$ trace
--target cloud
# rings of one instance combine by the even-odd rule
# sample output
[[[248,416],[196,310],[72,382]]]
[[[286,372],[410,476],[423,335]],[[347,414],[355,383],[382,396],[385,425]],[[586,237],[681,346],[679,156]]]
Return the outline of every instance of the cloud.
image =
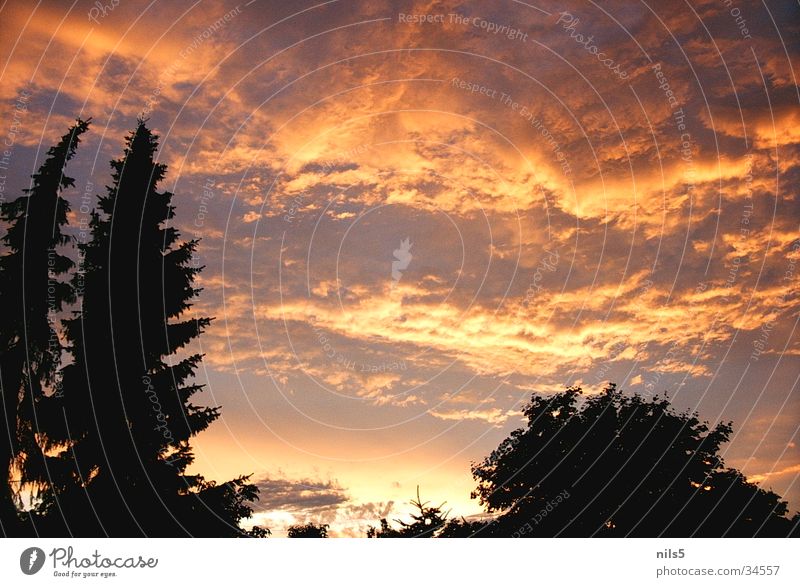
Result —
[[[492,425],[498,426],[503,424],[512,416],[519,415],[520,412],[506,411],[496,408],[488,409],[458,410],[432,410],[429,412],[431,416],[444,420],[462,421],[471,420],[480,420]]]
[[[389,516],[394,506],[394,501],[376,502],[362,502],[351,498],[347,491],[336,480],[290,479],[269,477],[255,481],[260,493],[259,500],[253,504],[254,514],[250,519],[247,526],[259,525],[268,527],[275,536],[285,535],[290,526],[310,523],[330,525],[330,536],[364,537],[368,526],[377,524],[380,519]]]
[[[776,471],[775,470],[759,474],[748,475],[747,479],[750,483],[763,484],[767,481],[789,475],[796,479],[800,473],[800,464],[796,464]]]
[[[345,490],[334,480],[325,481],[305,479],[295,480],[268,478],[264,478],[254,482],[259,490],[259,500],[254,505],[254,511],[269,511],[276,510],[293,512],[335,508],[351,500]]]

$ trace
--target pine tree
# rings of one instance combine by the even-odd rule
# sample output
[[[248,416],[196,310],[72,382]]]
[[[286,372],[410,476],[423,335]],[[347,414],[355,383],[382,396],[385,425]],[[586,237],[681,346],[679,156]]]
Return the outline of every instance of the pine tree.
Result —
[[[0,388],[4,426],[0,435],[0,463],[5,488],[0,499],[0,522],[5,535],[20,533],[22,529],[19,522],[20,488],[24,482],[35,498],[44,496],[49,490],[51,474],[45,454],[53,442],[40,423],[39,407],[58,392],[57,370],[62,348],[55,326],[55,318],[65,305],[74,301],[74,292],[69,283],[58,279],[73,267],[74,262],[62,251],[72,240],[62,229],[68,224],[69,203],[59,194],[74,184],[74,180],[64,174],[66,164],[74,156],[82,134],[88,129],[89,121],[79,119],[48,153],[46,159],[21,197],[0,206],[0,218],[8,224],[8,231],[1,239],[8,251],[0,260],[0,298],[4,304],[0,316]]]
[[[92,241],[80,246],[84,268],[73,284],[82,294],[81,310],[65,324],[74,362],[64,368],[64,399],[68,425],[76,442],[61,456],[74,464],[75,488],[63,488],[70,505],[69,532],[87,535],[110,534],[116,536],[243,535],[238,522],[252,513],[246,502],[256,499],[257,489],[242,476],[220,486],[185,472],[194,459],[189,439],[209,426],[219,415],[219,407],[197,407],[190,399],[204,387],[191,381],[202,356],[182,350],[209,325],[211,318],[187,318],[194,297],[201,291],[192,285],[200,268],[190,263],[198,241],[181,241],[178,231],[169,224],[174,215],[171,193],[156,190],[166,173],[166,165],[156,162],[157,138],[142,120],[127,139],[123,157],[111,162],[113,183],[99,202],[91,222]]]
[[[439,506],[429,506],[429,502],[421,502],[419,487],[417,487],[417,498],[409,503],[417,510],[411,514],[411,523],[396,519],[394,520],[401,526],[397,529],[392,527],[385,518],[380,520],[380,529],[370,526],[367,531],[367,538],[434,538],[440,530],[445,527],[449,513],[443,510],[444,502]]]

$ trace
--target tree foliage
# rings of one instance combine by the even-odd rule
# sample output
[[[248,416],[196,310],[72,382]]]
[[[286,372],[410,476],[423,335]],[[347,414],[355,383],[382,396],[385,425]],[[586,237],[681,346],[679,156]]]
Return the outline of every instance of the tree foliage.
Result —
[[[417,497],[409,503],[416,509],[411,515],[411,523],[398,519],[394,520],[400,527],[393,527],[385,518],[380,520],[380,528],[370,527],[367,532],[367,537],[372,538],[433,538],[444,527],[449,513],[443,510],[444,502],[439,506],[430,506],[428,502],[421,502],[419,487],[417,487]]]
[[[23,487],[32,492],[34,498],[45,498],[49,479],[46,451],[53,448],[53,438],[39,420],[39,409],[51,397],[59,393],[58,367],[63,348],[56,332],[55,316],[68,304],[74,301],[74,291],[64,277],[75,265],[63,250],[72,240],[62,229],[67,225],[68,203],[61,195],[62,191],[74,185],[74,180],[65,174],[66,163],[75,155],[82,134],[89,128],[89,121],[78,120],[48,153],[23,196],[0,205],[0,220],[7,224],[7,232],[1,239],[7,253],[0,258],[0,297],[4,306],[0,316],[0,393],[2,397],[3,432],[0,436],[0,465],[4,486],[0,500],[0,521],[6,533],[19,530],[18,510]]]
[[[534,396],[524,411],[528,426],[513,431],[488,457],[471,468],[478,485],[473,494],[488,511],[498,517],[478,535],[515,536],[788,536],[793,524],[786,516],[787,504],[777,495],[748,482],[740,472],[725,466],[719,447],[728,440],[733,427],[725,421],[711,427],[694,413],[676,413],[666,397],[647,398],[622,394],[612,383],[599,395],[584,397],[580,388],[572,388],[550,397]]]
[[[157,189],[167,173],[166,165],[157,162],[158,137],[141,120],[127,138],[122,157],[111,162],[112,181],[90,217],[91,239],[79,245],[80,269],[75,272],[71,258],[49,251],[69,240],[56,230],[65,225],[68,206],[56,193],[73,182],[61,173],[65,162],[74,154],[78,135],[87,129],[81,120],[50,152],[51,156],[35,178],[29,197],[4,206],[3,218],[12,223],[6,239],[12,252],[1,260],[3,289],[14,279],[20,249],[26,247],[24,292],[19,294],[20,305],[35,309],[25,334],[14,324],[2,324],[4,403],[11,404],[10,390],[21,386],[15,379],[9,387],[4,380],[26,370],[7,368],[15,350],[26,340],[29,351],[27,388],[31,388],[38,423],[46,424],[18,452],[24,455],[23,480],[36,482],[44,489],[30,516],[37,534],[92,536],[262,536],[268,532],[258,528],[246,533],[239,524],[253,513],[249,505],[257,497],[258,489],[244,476],[219,484],[187,471],[194,459],[190,440],[219,417],[220,409],[193,403],[203,386],[193,380],[202,356],[187,349],[212,321],[189,313],[200,290],[193,285],[201,268],[191,261],[198,241],[184,241],[171,222],[175,213],[172,193]],[[53,317],[77,297],[78,307],[62,324],[67,347],[51,346],[49,353],[30,343],[54,336]],[[51,290],[56,289],[56,305],[45,313],[38,293]],[[71,282],[45,282],[46,278],[70,272]],[[58,385],[57,393],[44,394],[38,381]],[[28,465],[38,460],[38,468]]]
[[[328,534],[329,524],[322,524],[316,525],[311,523],[300,525],[289,526],[287,534],[289,538],[328,538]]]

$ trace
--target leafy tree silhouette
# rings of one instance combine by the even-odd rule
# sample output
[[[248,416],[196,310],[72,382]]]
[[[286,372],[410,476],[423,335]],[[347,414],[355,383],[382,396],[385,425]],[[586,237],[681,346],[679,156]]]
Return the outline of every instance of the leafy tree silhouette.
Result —
[[[368,527],[367,538],[432,538],[444,527],[449,513],[443,511],[444,503],[439,506],[429,506],[429,502],[421,502],[419,487],[417,487],[417,498],[409,503],[418,511],[411,514],[412,521],[409,523],[395,518],[400,527],[394,529],[385,518],[380,520],[380,528]]]
[[[74,361],[63,368],[63,414],[69,447],[60,453],[61,462],[71,468],[70,483],[58,488],[63,518],[50,517],[50,531],[56,534],[131,536],[244,536],[239,522],[253,513],[247,503],[257,498],[258,489],[243,476],[220,485],[185,471],[194,459],[189,440],[219,417],[219,407],[199,407],[190,400],[204,386],[190,382],[202,356],[182,350],[208,326],[212,319],[186,317],[199,290],[192,285],[200,268],[190,262],[198,241],[181,241],[178,231],[169,224],[174,215],[171,193],[156,191],[166,172],[166,165],[156,162],[157,138],[141,119],[126,141],[124,156],[111,162],[113,182],[91,215],[91,241],[80,245],[84,272],[74,275],[73,286],[82,293],[80,310],[64,324]],[[256,528],[252,535],[262,535],[266,532]]]
[[[307,523],[309,524],[289,526],[287,534],[289,538],[328,538],[328,532],[329,524],[324,524],[316,525],[312,523]]]
[[[739,471],[726,468],[718,450],[732,432],[731,423],[720,423],[711,428],[694,414],[675,412],[667,398],[646,399],[638,395],[625,396],[612,383],[599,395],[583,397],[581,388],[572,388],[548,398],[534,396],[523,412],[529,421],[527,427],[515,430],[485,459],[471,468],[478,485],[472,495],[497,519],[477,531],[477,536],[623,536],[722,537],[787,536],[797,531],[798,517],[787,519],[787,505],[776,494],[749,483]]]
[[[0,219],[10,225],[2,240],[8,251],[0,260],[0,296],[4,306],[0,316],[0,393],[2,397],[3,430],[0,434],[0,464],[4,485],[0,499],[0,528],[5,535],[22,532],[17,507],[20,503],[20,488],[24,485],[44,502],[50,486],[50,475],[45,452],[52,448],[52,440],[39,419],[38,409],[60,390],[57,371],[63,348],[54,328],[54,317],[65,305],[74,301],[74,293],[70,284],[58,278],[73,268],[74,262],[60,250],[70,243],[70,237],[61,231],[67,224],[68,202],[59,194],[74,184],[74,180],[64,174],[67,162],[74,156],[82,134],[88,129],[89,121],[79,119],[47,154],[47,158],[32,178],[31,186],[22,197],[0,204]]]
[[[436,536],[438,538],[467,538],[487,535],[486,534],[487,523],[479,521],[470,521],[462,517],[459,519],[449,519]]]

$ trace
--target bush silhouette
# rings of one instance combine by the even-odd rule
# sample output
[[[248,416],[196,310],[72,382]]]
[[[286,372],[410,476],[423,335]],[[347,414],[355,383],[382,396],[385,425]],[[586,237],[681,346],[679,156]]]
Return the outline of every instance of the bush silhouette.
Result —
[[[307,523],[309,524],[289,526],[287,534],[289,538],[328,538],[328,532],[329,524],[324,524],[316,525],[312,523]]]

